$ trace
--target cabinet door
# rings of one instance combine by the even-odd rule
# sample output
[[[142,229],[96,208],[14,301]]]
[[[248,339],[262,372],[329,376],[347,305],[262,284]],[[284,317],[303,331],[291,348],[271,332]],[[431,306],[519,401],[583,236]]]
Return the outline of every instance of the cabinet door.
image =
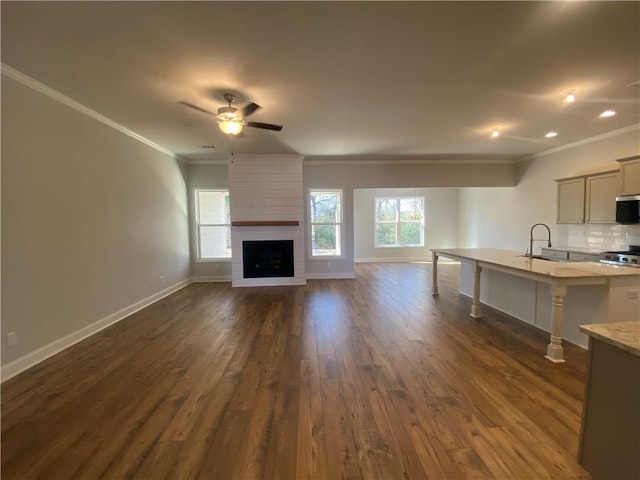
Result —
[[[578,224],[584,222],[584,209],[585,187],[585,180],[583,176],[579,178],[558,181],[557,190],[557,224]]]
[[[621,188],[620,195],[633,195],[640,194],[640,159],[631,161],[621,162],[620,166],[621,180]]]
[[[618,172],[611,172],[609,173],[591,176],[586,177],[585,222],[600,224],[615,223],[616,199],[619,182]]]

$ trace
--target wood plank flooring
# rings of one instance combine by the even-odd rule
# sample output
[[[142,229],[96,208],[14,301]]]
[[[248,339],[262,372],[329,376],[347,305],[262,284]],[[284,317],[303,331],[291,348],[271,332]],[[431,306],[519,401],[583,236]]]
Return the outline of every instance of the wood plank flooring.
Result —
[[[441,296],[430,296],[431,264],[356,264],[356,280],[310,280],[306,286],[284,287],[232,288],[226,283],[193,284],[2,384],[1,465],[3,479],[95,479],[99,478],[182,479],[426,479],[540,479],[591,478],[576,462],[586,359],[585,350],[565,343],[566,364],[553,364],[543,358],[549,335],[485,307],[482,320],[469,317],[470,301],[457,293],[458,265],[439,265]]]

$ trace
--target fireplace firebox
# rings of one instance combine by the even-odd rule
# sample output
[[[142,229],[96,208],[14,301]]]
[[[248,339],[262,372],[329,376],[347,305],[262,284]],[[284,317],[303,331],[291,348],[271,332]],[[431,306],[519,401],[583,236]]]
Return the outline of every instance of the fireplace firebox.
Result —
[[[244,278],[285,277],[294,277],[294,244],[293,240],[267,240],[263,241],[243,241],[243,274]]]

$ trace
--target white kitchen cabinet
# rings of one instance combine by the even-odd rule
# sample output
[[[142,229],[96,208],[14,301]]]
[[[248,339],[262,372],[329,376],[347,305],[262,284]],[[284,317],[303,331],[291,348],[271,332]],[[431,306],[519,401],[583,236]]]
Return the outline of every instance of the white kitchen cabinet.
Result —
[[[585,197],[585,223],[605,224],[610,223],[615,223],[616,203],[616,196],[618,195],[619,181],[619,170],[605,172],[595,175],[586,176],[585,179],[586,192]]]
[[[557,224],[579,224],[584,223],[585,178],[584,176],[556,180],[557,184]]]
[[[585,223],[602,224],[615,223],[616,199],[619,187],[619,170],[612,170],[586,175],[557,179],[557,224],[580,224]]]
[[[617,160],[620,164],[620,172],[619,195],[633,195],[640,194],[640,155]]]

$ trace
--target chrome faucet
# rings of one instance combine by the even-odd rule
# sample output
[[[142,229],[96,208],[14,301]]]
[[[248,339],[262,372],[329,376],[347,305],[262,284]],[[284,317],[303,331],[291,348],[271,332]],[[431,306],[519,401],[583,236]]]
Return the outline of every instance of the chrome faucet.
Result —
[[[548,233],[547,244],[549,248],[552,246],[551,241],[551,233],[550,229],[547,224],[541,223],[535,223],[531,228],[530,232],[529,255],[528,253],[529,259],[533,259],[533,241],[544,241],[545,239],[533,239],[533,233],[536,226],[544,226]]]

